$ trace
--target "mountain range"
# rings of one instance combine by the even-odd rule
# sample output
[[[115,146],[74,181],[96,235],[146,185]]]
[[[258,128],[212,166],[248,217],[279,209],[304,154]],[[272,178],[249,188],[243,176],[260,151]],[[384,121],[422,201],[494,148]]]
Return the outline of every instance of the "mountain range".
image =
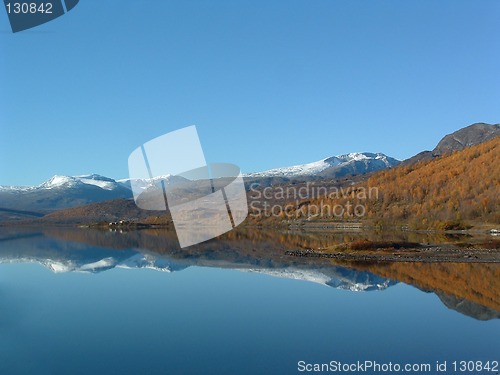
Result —
[[[187,180],[177,176],[160,176],[152,180],[126,179],[116,180],[95,174],[79,176],[55,176],[37,186],[24,187],[12,186],[0,186],[0,220],[15,220],[40,217],[54,211],[70,208],[79,207],[98,202],[132,198],[132,186],[143,190],[159,188],[162,181],[173,184]],[[357,176],[362,179],[378,171],[389,169],[399,165],[411,165],[420,161],[431,160],[440,156],[485,142],[500,135],[500,124],[491,125],[482,123],[478,123],[466,127],[444,137],[432,151],[424,151],[402,162],[382,153],[352,153],[330,157],[315,162],[243,175],[248,186],[256,181],[261,187],[297,181],[307,181],[321,179],[337,179],[349,176]]]
[[[245,177],[250,178],[266,178],[270,177],[293,178],[317,176],[334,178],[352,174],[363,174],[399,165],[400,161],[394,158],[388,156],[382,153],[372,153],[364,152],[362,153],[351,153],[327,158],[316,162],[288,167],[272,169],[262,172],[246,174]]]
[[[90,203],[114,199],[131,197],[131,190],[124,184],[109,178],[97,175],[93,175],[73,177],[57,175],[37,186],[29,187],[0,186],[0,207],[3,209],[24,211],[46,213],[54,210],[85,205]]]
[[[143,190],[159,188],[162,181],[172,184],[186,182],[184,178],[177,176],[159,176],[151,180],[131,179],[116,180],[95,174],[78,176],[61,176],[57,175],[37,186],[0,186],[0,210],[5,217],[8,213],[12,215],[16,214],[29,213],[33,215],[40,213],[44,214],[56,210],[81,206],[92,203],[115,199],[132,198],[132,186]],[[350,153],[350,154],[331,157],[317,162],[244,175],[245,180],[251,182],[258,181],[263,184],[268,184],[270,180],[282,182],[298,178],[341,177],[350,174],[363,174],[398,165],[399,161],[380,153]]]

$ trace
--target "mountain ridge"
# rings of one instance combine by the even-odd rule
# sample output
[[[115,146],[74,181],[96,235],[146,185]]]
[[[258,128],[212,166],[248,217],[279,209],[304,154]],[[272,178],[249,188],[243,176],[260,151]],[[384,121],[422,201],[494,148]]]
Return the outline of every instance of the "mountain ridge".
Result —
[[[500,135],[500,124],[475,123],[473,124],[446,135],[441,139],[432,151],[422,151],[413,156],[402,161],[401,166],[410,166],[421,161],[428,161],[441,156],[486,142]]]
[[[78,207],[94,203],[117,199],[130,199],[134,197],[132,191],[147,191],[162,190],[162,183],[173,184],[185,182],[185,178],[171,175],[159,176],[152,179],[138,179],[126,178],[117,180],[97,174],[76,176],[68,176],[56,175],[36,186],[0,186],[0,209],[42,213]],[[381,153],[366,153],[352,153],[326,158],[320,161],[301,165],[275,169],[267,171],[244,175],[246,180],[257,181],[264,185],[279,181],[283,182],[292,178],[314,178],[315,174],[319,177],[334,177],[343,176],[349,173],[361,174],[397,165],[400,161]],[[7,215],[0,212],[0,218]]]
[[[274,177],[280,177],[291,178],[312,176],[321,174],[324,177],[341,177],[347,173],[337,173],[350,165],[351,170],[361,174],[385,168],[389,168],[399,164],[400,161],[396,159],[379,152],[378,153],[364,152],[353,152],[351,153],[333,156],[314,162],[286,167],[269,169],[265,171],[246,174],[244,177],[251,178]],[[354,166],[352,166],[358,162],[362,163]]]
[[[500,135],[500,124],[476,123],[460,129],[442,138],[432,152],[434,156],[438,156],[455,151],[459,151],[464,149],[490,140]]]
[[[153,179],[114,179],[96,174],[76,176],[64,176],[56,175],[37,186],[0,186],[0,220],[13,220],[24,219],[30,216],[35,217],[59,210],[80,207],[90,204],[121,199],[133,199],[132,189],[142,191],[152,188],[161,190],[161,183],[176,183],[178,179],[187,180],[178,176],[160,176]],[[482,143],[500,135],[500,124],[491,125],[483,123],[476,123],[444,136],[433,151],[424,151],[402,162],[382,153],[356,152],[329,157],[315,162],[257,172],[244,175],[247,186],[251,186],[256,181],[261,188],[275,185],[322,179],[338,179],[353,176],[353,182],[363,181],[377,172],[398,166],[402,167],[412,165],[421,161],[429,160]]]

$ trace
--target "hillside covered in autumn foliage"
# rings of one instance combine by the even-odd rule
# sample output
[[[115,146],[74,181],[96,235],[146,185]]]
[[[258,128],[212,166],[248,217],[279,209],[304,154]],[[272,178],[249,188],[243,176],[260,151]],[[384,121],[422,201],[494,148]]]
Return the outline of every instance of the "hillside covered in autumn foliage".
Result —
[[[406,222],[412,227],[419,228],[429,228],[454,229],[453,225],[470,224],[477,221],[495,224],[500,222],[500,169],[498,164],[500,160],[500,136],[490,141],[428,162],[417,164],[413,166],[396,168],[378,173],[367,181],[368,187],[378,187],[380,194],[377,200],[368,200],[368,217]]]
[[[339,194],[330,194],[305,200],[301,205],[320,207],[345,207],[349,205],[360,208],[361,214],[357,215],[347,211],[342,216],[330,214],[328,210],[322,210],[322,215],[308,218],[312,220],[325,219],[370,221],[376,225],[394,224],[407,226],[412,229],[463,229],[479,223],[494,225],[500,223],[500,169],[498,164],[500,160],[500,136],[489,141],[466,149],[408,166],[401,166],[379,172],[364,181],[353,186],[350,193],[339,197]],[[302,209],[302,212],[315,212],[315,210]]]

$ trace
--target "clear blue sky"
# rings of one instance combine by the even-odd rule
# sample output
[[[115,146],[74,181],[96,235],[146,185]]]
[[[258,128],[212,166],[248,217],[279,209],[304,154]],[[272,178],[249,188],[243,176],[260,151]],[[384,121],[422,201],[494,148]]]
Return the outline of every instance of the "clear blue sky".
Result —
[[[38,184],[56,174],[72,175],[98,173],[114,178],[127,178],[127,159],[130,152],[142,143],[167,132],[193,124],[197,125],[207,161],[233,162],[248,172],[314,161],[333,155],[356,151],[379,151],[403,160],[425,149],[432,149],[442,136],[475,122],[500,123],[500,2],[496,0],[386,0],[382,1],[328,0],[183,0],[167,1],[82,0],[71,12],[51,22],[28,31],[11,34],[5,10],[0,9],[0,185]]]

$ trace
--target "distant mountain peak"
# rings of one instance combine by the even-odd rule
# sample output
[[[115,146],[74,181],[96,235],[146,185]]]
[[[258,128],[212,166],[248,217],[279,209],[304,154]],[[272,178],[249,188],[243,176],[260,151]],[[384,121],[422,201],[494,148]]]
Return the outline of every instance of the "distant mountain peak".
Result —
[[[351,153],[329,157],[316,162],[288,167],[271,169],[263,172],[251,173],[244,176],[246,177],[253,178],[274,177],[289,178],[311,176],[338,177],[349,174],[362,174],[398,165],[400,161],[381,153],[359,152],[353,152]]]
[[[130,178],[117,180],[117,182],[129,189],[139,190],[146,190],[152,188],[162,189],[162,184],[168,185],[172,185],[188,181],[183,177],[170,174],[165,174],[167,175],[158,176],[151,178],[136,178],[132,179]]]
[[[4,209],[11,209],[25,211],[41,211],[45,212],[65,208],[81,206],[94,202],[122,198],[131,198],[132,194],[130,188],[123,184],[119,183],[113,179],[96,174],[88,174],[90,175],[73,176],[55,175],[46,181],[37,186],[21,187],[0,187],[0,207]]]
[[[469,126],[465,127],[445,136],[432,151],[433,156],[438,156],[455,151],[458,151],[482,143],[498,136],[500,136],[500,124],[475,123]]]
[[[89,174],[91,175],[71,176],[56,175],[51,178],[37,187],[44,189],[65,188],[78,187],[76,186],[88,185],[95,186],[105,190],[113,190],[117,188],[118,184],[114,179],[109,178],[96,174]]]
[[[78,180],[74,177],[58,175],[54,175],[53,177],[39,185],[39,187],[48,189],[65,186],[72,186],[78,183]]]
[[[110,178],[97,174],[88,174],[90,175],[85,175],[75,176],[75,178],[85,179],[101,181],[113,182],[117,182],[114,179]]]
[[[337,158],[344,159],[360,160],[364,160],[374,158],[382,159],[382,158],[386,157],[386,155],[382,153],[359,152],[353,152],[346,154],[337,156]]]

